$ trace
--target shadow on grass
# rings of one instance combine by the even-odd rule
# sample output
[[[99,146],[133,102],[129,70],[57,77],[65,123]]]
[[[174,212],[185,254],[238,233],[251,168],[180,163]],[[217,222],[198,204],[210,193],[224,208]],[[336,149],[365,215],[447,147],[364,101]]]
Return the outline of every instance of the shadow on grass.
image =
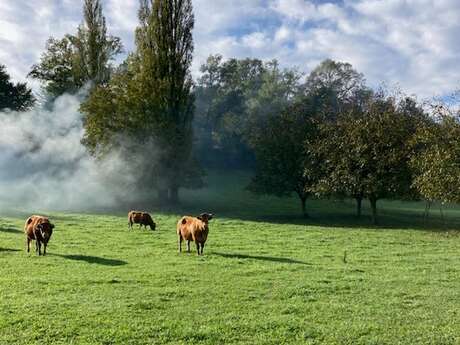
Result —
[[[128,262],[122,260],[105,258],[93,256],[81,255],[72,255],[54,254],[50,254],[52,255],[62,257],[62,258],[71,260],[80,261],[86,262],[92,264],[97,264],[107,266],[120,266],[128,264],[126,263]]]
[[[211,206],[204,202],[202,207],[197,203],[193,205],[183,204],[179,206],[167,208],[160,208],[157,212],[168,215],[188,214],[197,215],[203,212],[216,213],[214,218],[257,222],[283,225],[316,226],[327,228],[339,228],[373,230],[399,230],[403,229],[410,230],[442,232],[460,231],[460,217],[454,214],[445,214],[444,220],[434,212],[425,220],[422,209],[402,209],[382,207],[379,211],[378,223],[374,224],[370,213],[366,208],[362,217],[358,217],[354,214],[354,210],[348,203],[338,204],[331,203],[331,207],[320,206],[311,208],[309,212],[310,217],[304,217],[294,212],[279,213],[275,211],[270,215],[261,203],[260,209],[255,208],[244,211],[232,208],[231,203],[225,206],[219,205]],[[213,226],[211,221],[210,226]]]
[[[275,198],[262,198],[252,199],[247,195],[242,195],[238,202],[212,203],[205,199],[191,203],[187,199],[182,205],[176,209],[176,214],[188,210],[188,213],[197,214],[204,211],[215,213],[216,218],[224,218],[283,225],[316,226],[330,228],[364,229],[369,230],[399,230],[404,229],[437,232],[460,231],[460,208],[456,205],[450,205],[441,212],[438,205],[433,206],[428,218],[423,216],[425,206],[424,202],[410,202],[382,200],[378,205],[378,224],[373,224],[370,209],[367,204],[363,204],[363,215],[357,218],[354,200],[328,199],[314,199],[310,200],[307,207],[310,217],[302,217],[296,198],[279,199]]]
[[[0,227],[0,232],[11,233],[22,233],[22,231],[20,229],[10,226],[5,227],[1,226]]]
[[[460,217],[452,215],[442,218],[432,213],[428,218],[424,217],[421,210],[415,209],[406,209],[382,208],[379,213],[377,224],[374,224],[371,215],[363,215],[359,217],[350,212],[343,212],[346,210],[336,208],[335,212],[323,209],[319,210],[309,219],[303,219],[300,217],[291,217],[291,222],[301,224],[326,227],[377,230],[400,230],[400,229],[439,232],[457,231],[460,230]],[[260,218],[273,223],[290,223],[287,217],[278,217],[268,216]]]
[[[18,252],[20,251],[19,249],[5,248],[1,248],[0,246],[0,252]]]
[[[212,252],[212,254],[226,258],[239,259],[249,259],[265,261],[281,263],[298,264],[311,266],[312,264],[298,260],[288,258],[280,257],[263,256],[255,255],[240,254],[236,253],[230,253]]]

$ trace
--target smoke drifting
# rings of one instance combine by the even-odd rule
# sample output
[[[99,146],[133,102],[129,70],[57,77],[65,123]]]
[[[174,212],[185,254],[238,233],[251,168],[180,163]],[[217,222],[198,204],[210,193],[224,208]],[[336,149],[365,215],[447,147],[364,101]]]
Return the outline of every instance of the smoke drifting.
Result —
[[[121,199],[129,203],[130,193],[134,188],[136,179],[136,168],[123,160],[120,153],[113,153],[101,160],[96,160],[89,156],[81,142],[83,131],[79,110],[80,100],[77,96],[63,95],[56,100],[49,111],[41,106],[24,113],[8,112],[0,113],[0,204],[3,208],[16,207],[38,210],[48,209],[59,210],[87,210],[94,207],[103,208],[116,206]]]

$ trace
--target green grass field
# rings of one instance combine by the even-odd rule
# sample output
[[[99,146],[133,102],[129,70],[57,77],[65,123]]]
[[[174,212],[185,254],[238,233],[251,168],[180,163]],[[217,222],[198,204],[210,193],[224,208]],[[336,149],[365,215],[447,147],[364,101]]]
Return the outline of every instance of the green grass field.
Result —
[[[148,206],[158,225],[159,231],[141,230],[127,231],[126,210],[99,211],[92,213],[53,212],[48,210],[4,210],[0,222],[0,344],[415,344],[460,344],[460,235],[460,208],[451,207],[444,210],[444,221],[435,208],[427,222],[422,220],[423,205],[418,203],[381,202],[379,227],[372,226],[369,215],[359,220],[353,216],[354,204],[348,201],[319,200],[309,202],[311,220],[298,217],[299,207],[296,199],[255,198],[243,190],[249,176],[244,173],[216,174],[210,176],[208,190],[184,193],[184,203],[180,210]],[[210,223],[210,233],[203,257],[192,254],[177,254],[175,224],[180,214],[213,211],[217,217]],[[24,252],[23,222],[28,215],[35,212],[47,213],[57,225],[45,258]]]

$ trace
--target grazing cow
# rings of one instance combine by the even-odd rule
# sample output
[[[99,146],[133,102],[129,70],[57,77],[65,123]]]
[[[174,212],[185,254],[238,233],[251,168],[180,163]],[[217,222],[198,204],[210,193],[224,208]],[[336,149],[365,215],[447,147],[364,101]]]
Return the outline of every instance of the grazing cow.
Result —
[[[178,238],[179,254],[181,251],[182,245],[182,241],[187,241],[187,251],[190,252],[190,241],[194,241],[196,245],[198,255],[203,255],[203,251],[206,240],[209,232],[208,223],[214,216],[211,214],[204,213],[197,217],[185,216],[180,219],[177,224],[177,232]]]
[[[139,224],[139,227],[142,227],[143,224],[145,228],[148,226],[154,231],[156,229],[156,225],[149,213],[145,212],[135,211],[130,211],[128,214],[128,226],[131,230],[134,223],[135,224]]]
[[[24,227],[24,231],[26,235],[27,247],[27,252],[30,252],[30,242],[35,239],[36,243],[36,252],[41,256],[41,244],[43,243],[44,246],[43,255],[46,255],[46,248],[52,234],[54,226],[47,217],[37,215],[33,215],[27,219]]]

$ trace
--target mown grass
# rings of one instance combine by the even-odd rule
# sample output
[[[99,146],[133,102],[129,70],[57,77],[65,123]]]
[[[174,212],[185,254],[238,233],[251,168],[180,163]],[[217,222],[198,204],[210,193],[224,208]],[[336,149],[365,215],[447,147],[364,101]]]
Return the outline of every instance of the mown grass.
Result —
[[[371,226],[368,215],[359,220],[353,216],[354,204],[347,201],[318,200],[310,202],[311,220],[298,217],[298,206],[296,199],[256,198],[243,191],[248,174],[239,173],[230,175],[213,175],[209,177],[209,189],[198,192],[186,192],[181,210],[146,206],[154,215],[160,231],[140,230],[128,231],[125,211],[115,210],[109,214],[41,211],[51,216],[56,226],[46,258],[24,253],[23,220],[37,210],[15,210],[7,212],[0,219],[0,344],[460,344],[460,235],[460,213],[457,207],[446,209],[444,222],[436,211],[426,223],[422,218],[423,205],[418,203],[386,202],[381,204],[379,227]],[[204,256],[177,253],[175,226],[179,214],[215,211]]]

